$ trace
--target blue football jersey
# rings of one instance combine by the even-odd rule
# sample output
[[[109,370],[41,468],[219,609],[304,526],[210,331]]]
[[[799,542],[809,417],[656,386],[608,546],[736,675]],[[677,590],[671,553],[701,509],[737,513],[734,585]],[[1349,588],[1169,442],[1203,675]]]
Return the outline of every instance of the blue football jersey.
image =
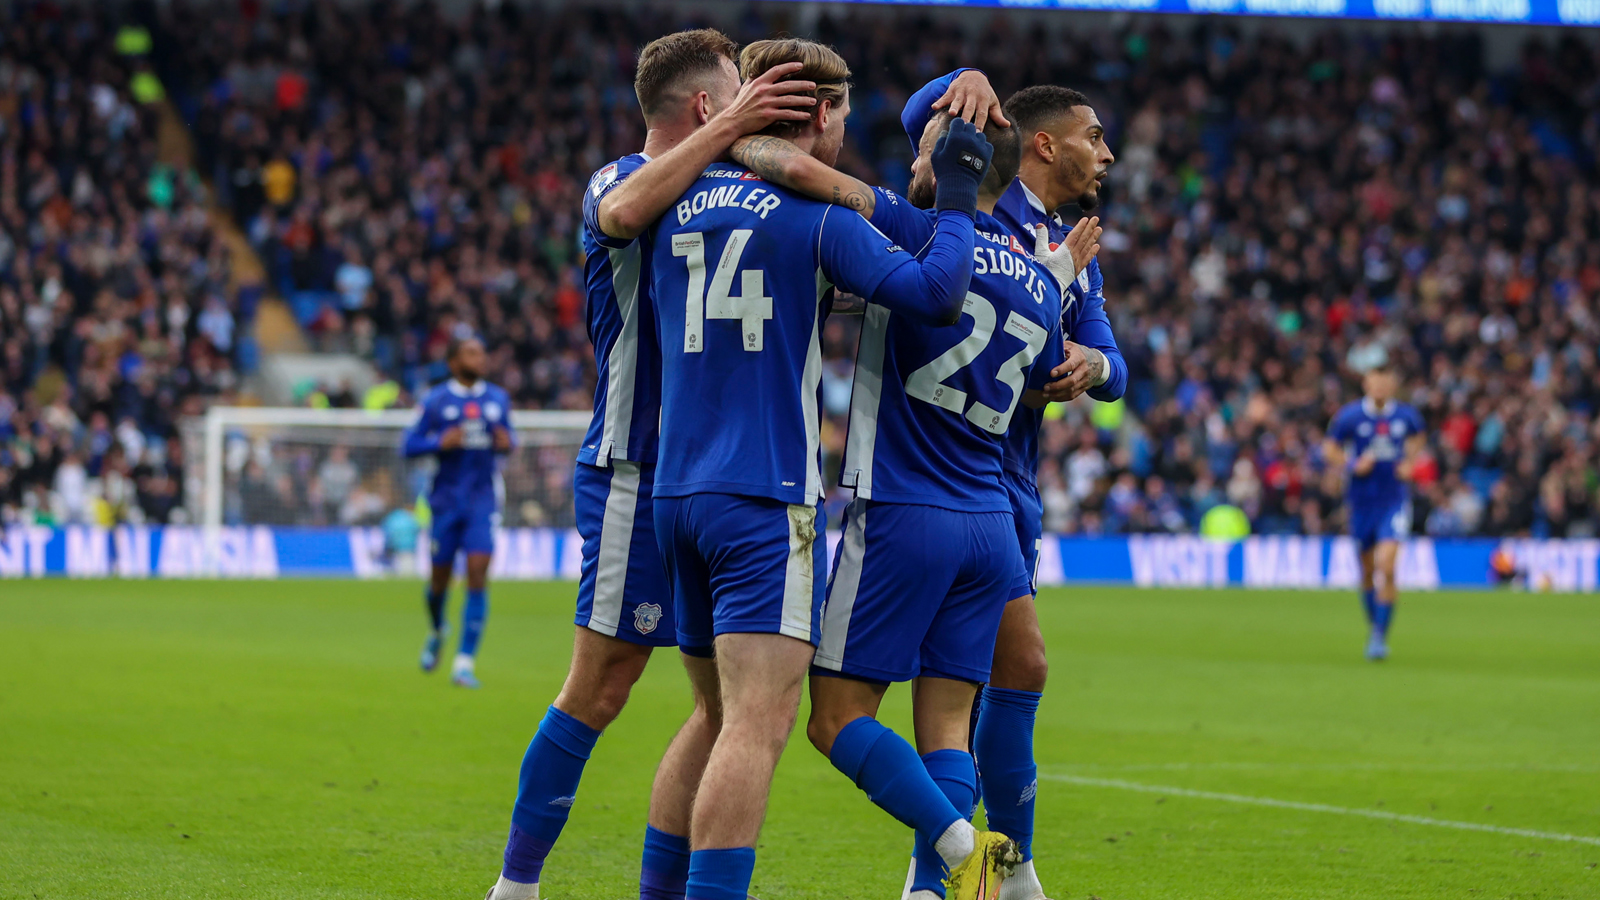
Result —
[[[1357,507],[1384,507],[1404,503],[1408,496],[1407,484],[1396,475],[1396,466],[1403,460],[1405,444],[1409,438],[1425,433],[1425,424],[1419,412],[1408,404],[1392,400],[1382,410],[1369,397],[1347,404],[1337,413],[1329,427],[1329,436],[1344,447],[1350,466],[1356,458],[1370,451],[1377,463],[1365,477],[1350,472],[1348,490],[1349,501]]]
[[[1109,372],[1105,383],[1086,392],[1091,398],[1108,402],[1120,398],[1127,387],[1128,368],[1117,344],[1104,308],[1103,283],[1099,260],[1094,258],[1064,291],[1062,321],[1064,339],[1100,350],[1106,357]],[[994,217],[1031,250],[1035,237],[1035,225],[1046,226],[1051,243],[1061,243],[1066,233],[1057,217],[1045,211],[1043,205],[1018,178],[995,204]],[[1038,465],[1038,435],[1043,423],[1044,409],[1025,409],[1020,411],[1006,437],[1006,466],[1008,470],[1031,481],[1035,478]]]
[[[626,156],[594,172],[584,195],[582,241],[584,257],[587,324],[598,372],[593,418],[576,459],[583,463],[605,467],[612,458],[652,464],[656,460],[660,411],[660,357],[649,271],[651,258],[648,234],[629,240],[608,237],[601,231],[598,218],[601,199],[650,159],[642,153]]]
[[[502,388],[480,380],[469,388],[452,379],[431,389],[422,403],[417,420],[405,434],[403,451],[406,457],[436,455],[438,463],[429,496],[429,504],[435,511],[462,509],[492,512],[500,508],[504,493],[499,471],[499,460],[493,444],[493,432],[500,427],[510,430],[510,399]],[[457,449],[441,450],[439,445],[444,432],[458,426],[462,432],[462,445]]]
[[[884,502],[919,504],[973,512],[1010,512],[1011,504],[1001,482],[1004,438],[1022,405],[1023,391],[1043,386],[1050,370],[1062,361],[1061,293],[1056,281],[997,219],[981,212],[977,216],[972,278],[958,326],[933,327],[869,302],[863,321],[840,484],[854,487],[859,497]],[[935,214],[915,208],[891,192],[878,188],[873,221],[892,239],[920,250],[934,233]]]
[[[854,211],[805,198],[765,182],[741,166],[712,165],[654,228],[652,271],[662,346],[662,419],[656,497],[716,492],[765,497],[793,504],[816,504],[825,492],[820,472],[821,329],[833,285],[868,299],[900,282],[890,277],[915,260]],[[963,233],[962,258],[970,253],[970,227]]]
[[[1109,402],[1121,398],[1128,384],[1128,368],[1117,344],[1104,308],[1103,281],[1098,258],[1092,260],[1066,290],[1062,304],[1062,332],[1065,339],[1103,352],[1108,369],[1106,382],[1086,392],[1094,399]],[[996,203],[993,216],[1031,252],[1036,240],[1035,225],[1046,226],[1051,243],[1060,243],[1067,233],[1059,219],[1017,178]],[[1043,422],[1044,409],[1019,409],[1005,438],[1005,469],[1030,481],[1035,480],[1038,464],[1038,434]],[[911,142],[914,155],[918,153],[920,136],[934,112],[932,105],[967,68],[961,68],[927,83],[907,101],[900,119]]]

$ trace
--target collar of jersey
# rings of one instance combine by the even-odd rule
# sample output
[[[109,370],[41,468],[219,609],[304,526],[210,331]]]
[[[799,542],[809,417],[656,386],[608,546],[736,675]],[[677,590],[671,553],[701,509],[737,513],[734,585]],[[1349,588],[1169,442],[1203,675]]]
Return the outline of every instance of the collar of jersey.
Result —
[[[471,389],[452,378],[447,383],[447,389],[454,395],[464,397],[474,397],[482,395],[486,389],[486,383],[480,378]]]
[[[1370,416],[1375,417],[1386,414],[1393,405],[1394,401],[1392,401],[1381,410],[1375,401],[1370,397],[1363,397],[1362,401],[1362,409]]]

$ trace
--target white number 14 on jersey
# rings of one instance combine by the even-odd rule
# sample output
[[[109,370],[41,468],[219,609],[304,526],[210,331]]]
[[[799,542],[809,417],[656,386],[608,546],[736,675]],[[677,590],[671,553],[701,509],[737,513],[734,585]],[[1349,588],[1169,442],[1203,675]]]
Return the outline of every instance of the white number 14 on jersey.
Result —
[[[736,319],[740,321],[743,347],[747,352],[761,352],[764,348],[764,323],[773,316],[773,298],[764,295],[764,269],[746,269],[740,273],[740,295],[730,295],[732,283],[745,247],[753,232],[749,229],[738,229],[731,232],[712,276],[708,295],[706,288],[705,243],[703,232],[696,232],[672,235],[672,249],[674,256],[685,258],[688,272],[685,324],[684,353],[696,353],[704,351],[704,319]]]

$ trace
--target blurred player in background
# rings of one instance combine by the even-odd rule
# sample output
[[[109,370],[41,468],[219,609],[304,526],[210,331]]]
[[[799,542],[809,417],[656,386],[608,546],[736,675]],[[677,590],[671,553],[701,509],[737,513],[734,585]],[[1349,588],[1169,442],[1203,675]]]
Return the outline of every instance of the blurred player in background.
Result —
[[[619,715],[655,647],[677,644],[674,604],[655,538],[653,502],[660,414],[660,353],[651,280],[648,228],[737,137],[782,119],[806,119],[815,100],[797,93],[815,86],[801,81],[777,83],[800,66],[784,66],[740,86],[733,42],[715,29],[698,29],[667,35],[642,48],[634,85],[649,130],[642,152],[621,158],[595,172],[584,195],[583,222],[588,325],[599,375],[592,422],[579,453],[574,479],[575,509],[583,550],[573,654],[567,678],[525,753],[501,875],[489,895],[490,900],[537,900],[542,869],[569,816],[586,762],[602,731]],[[693,789],[721,723],[710,642],[681,648],[695,696],[695,711],[671,743],[656,777],[644,845],[639,896],[645,900],[682,896],[689,871],[688,811]]]
[[[432,514],[432,575],[426,597],[431,629],[420,659],[422,670],[430,673],[437,665],[445,631],[444,610],[457,552],[465,552],[467,588],[458,651],[452,665],[452,684],[476,689],[475,658],[488,613],[487,578],[505,494],[498,459],[515,446],[510,424],[510,399],[503,389],[482,380],[487,357],[482,341],[472,337],[451,339],[446,359],[453,378],[431,390],[423,402],[417,422],[405,433],[403,451],[408,459],[432,454],[438,461],[428,499]]]
[[[1350,533],[1359,543],[1362,599],[1371,631],[1365,655],[1374,662],[1388,657],[1387,637],[1397,596],[1395,573],[1400,542],[1409,534],[1411,515],[1408,486],[1415,459],[1425,445],[1424,422],[1416,408],[1393,399],[1398,387],[1398,374],[1387,363],[1368,370],[1363,377],[1364,397],[1341,408],[1330,425],[1325,449],[1329,464],[1346,469]]]
[[[774,769],[789,736],[820,627],[824,581],[821,452],[821,334],[833,285],[886,308],[931,321],[957,316],[972,273],[972,210],[945,212],[921,262],[894,244],[853,211],[809,200],[763,181],[737,165],[718,164],[708,168],[652,233],[654,280],[663,352],[663,409],[655,508],[658,538],[675,595],[680,645],[715,645],[724,721],[693,798],[688,900],[730,900],[747,896]],[[831,166],[837,157],[849,112],[848,65],[829,48],[804,40],[754,42],[740,56],[746,76],[795,60],[806,64],[796,77],[816,83],[817,106],[806,123],[779,122],[768,129]],[[955,147],[935,164],[962,168]],[[987,145],[974,135],[968,153]],[[974,189],[979,175],[965,169]],[[930,782],[935,799],[950,805]]]

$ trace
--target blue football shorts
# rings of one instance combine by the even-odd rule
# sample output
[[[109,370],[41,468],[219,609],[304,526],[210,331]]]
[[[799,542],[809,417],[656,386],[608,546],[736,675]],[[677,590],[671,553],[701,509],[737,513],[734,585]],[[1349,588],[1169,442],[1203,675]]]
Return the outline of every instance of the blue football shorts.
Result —
[[[1035,594],[1038,565],[1043,538],[1042,519],[1042,502],[1036,483],[1006,469],[1002,476],[1002,483],[1006,490],[1011,503],[1016,535],[1023,561],[1023,570],[1027,579],[1013,584],[1008,595],[1011,599]]]
[[[1411,523],[1411,509],[1409,501],[1370,506],[1352,504],[1350,512],[1350,531],[1363,551],[1371,549],[1381,542],[1403,540],[1409,535]]]
[[[463,508],[434,508],[431,527],[432,561],[435,566],[453,564],[458,552],[472,554],[492,554],[494,547],[494,533],[501,521],[497,506],[490,503]]]
[[[814,664],[822,672],[881,682],[905,681],[923,675],[978,682],[988,681],[1000,619],[1017,583],[1026,581],[1012,514],[1000,512],[962,512],[927,506],[873,502],[857,498],[845,511],[845,526],[830,582],[821,640]]]
[[[823,534],[825,518],[820,506],[797,505],[766,498],[705,492],[687,497],[657,498],[654,504],[657,540],[676,604],[678,641],[684,648],[713,645],[715,636],[734,633],[776,633],[816,644],[825,588],[826,544]]]
[[[577,529],[582,539],[581,575],[574,623],[600,634],[647,646],[674,646],[677,642],[675,619],[671,590],[656,542],[653,507],[654,465],[613,459],[607,468],[577,463],[573,483]]]

